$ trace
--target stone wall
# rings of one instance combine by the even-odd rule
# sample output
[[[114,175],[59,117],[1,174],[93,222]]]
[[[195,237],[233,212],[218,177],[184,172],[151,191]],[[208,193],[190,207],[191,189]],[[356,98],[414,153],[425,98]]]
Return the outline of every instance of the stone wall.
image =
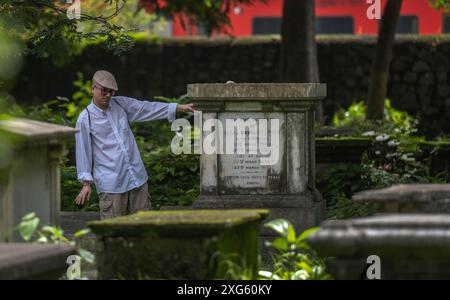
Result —
[[[132,51],[121,57],[117,57],[105,52],[100,46],[93,46],[86,49],[81,56],[75,57],[71,63],[63,68],[52,66],[48,61],[29,58],[22,72],[19,76],[14,95],[22,101],[33,103],[53,99],[57,96],[70,96],[74,89],[70,83],[76,78],[76,72],[80,71],[90,78],[96,69],[105,68],[115,73],[119,82],[120,94],[144,98],[160,95],[173,97],[184,94],[188,83],[224,82],[231,80],[238,82],[279,82],[280,39],[275,37],[259,37],[238,39],[222,38],[207,40],[199,38],[193,39],[170,39],[152,43],[143,41],[138,42]],[[450,37],[402,37],[396,41],[389,83],[388,96],[396,107],[418,115],[422,120],[423,129],[428,134],[433,134],[441,131],[450,132],[450,78],[449,74],[450,44]],[[328,96],[325,102],[325,112],[329,117],[337,107],[347,107],[351,102],[363,100],[367,91],[370,72],[376,41],[374,37],[334,37],[318,37],[318,48],[321,82],[328,84]]]

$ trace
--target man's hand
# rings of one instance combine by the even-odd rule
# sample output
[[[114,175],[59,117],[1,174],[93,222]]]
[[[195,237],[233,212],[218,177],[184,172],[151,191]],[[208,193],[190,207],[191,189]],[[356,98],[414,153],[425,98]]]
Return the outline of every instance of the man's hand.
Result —
[[[89,184],[86,185],[85,184],[76,198],[75,201],[77,205],[82,205],[86,202],[84,201],[89,201],[91,193],[91,188]]]
[[[189,103],[191,104],[178,104],[177,107],[176,111],[179,112],[191,112],[193,113],[197,111],[197,110],[194,105],[195,104]]]

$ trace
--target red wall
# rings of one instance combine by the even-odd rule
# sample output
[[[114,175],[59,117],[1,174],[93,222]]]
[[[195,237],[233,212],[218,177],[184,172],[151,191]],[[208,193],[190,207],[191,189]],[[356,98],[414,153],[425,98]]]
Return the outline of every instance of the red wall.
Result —
[[[378,24],[378,20],[369,20],[366,15],[369,4],[366,4],[366,0],[316,0],[316,16],[354,16],[355,34],[377,34]],[[232,26],[231,34],[238,36],[250,36],[252,33],[252,21],[253,17],[281,17],[282,13],[282,0],[268,0],[266,4],[258,2],[251,6],[247,6],[241,5],[242,13],[237,16],[233,11],[229,14]],[[442,29],[442,13],[434,9],[428,4],[428,0],[404,0],[401,12],[401,15],[416,15],[419,20],[419,34],[434,34],[441,33]],[[173,36],[195,35],[197,31],[195,27],[188,30],[183,29],[177,17],[173,23]],[[387,0],[381,0],[382,6],[382,10]]]

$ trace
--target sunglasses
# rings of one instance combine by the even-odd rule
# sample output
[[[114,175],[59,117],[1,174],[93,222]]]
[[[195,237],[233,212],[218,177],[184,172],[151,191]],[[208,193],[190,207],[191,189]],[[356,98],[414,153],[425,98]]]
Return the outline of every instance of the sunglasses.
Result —
[[[116,92],[115,90],[105,88],[94,84],[94,88],[95,87],[101,91],[102,95],[106,95],[111,94],[109,95],[114,96]]]

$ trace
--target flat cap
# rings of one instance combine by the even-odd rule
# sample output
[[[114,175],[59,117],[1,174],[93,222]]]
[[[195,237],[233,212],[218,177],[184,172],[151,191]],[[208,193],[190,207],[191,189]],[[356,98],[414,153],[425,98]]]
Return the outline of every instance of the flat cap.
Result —
[[[96,72],[95,73],[93,77],[93,82],[95,82],[105,88],[106,88],[117,91],[118,90],[118,86],[116,81],[114,77],[110,72],[104,70],[100,70]]]

